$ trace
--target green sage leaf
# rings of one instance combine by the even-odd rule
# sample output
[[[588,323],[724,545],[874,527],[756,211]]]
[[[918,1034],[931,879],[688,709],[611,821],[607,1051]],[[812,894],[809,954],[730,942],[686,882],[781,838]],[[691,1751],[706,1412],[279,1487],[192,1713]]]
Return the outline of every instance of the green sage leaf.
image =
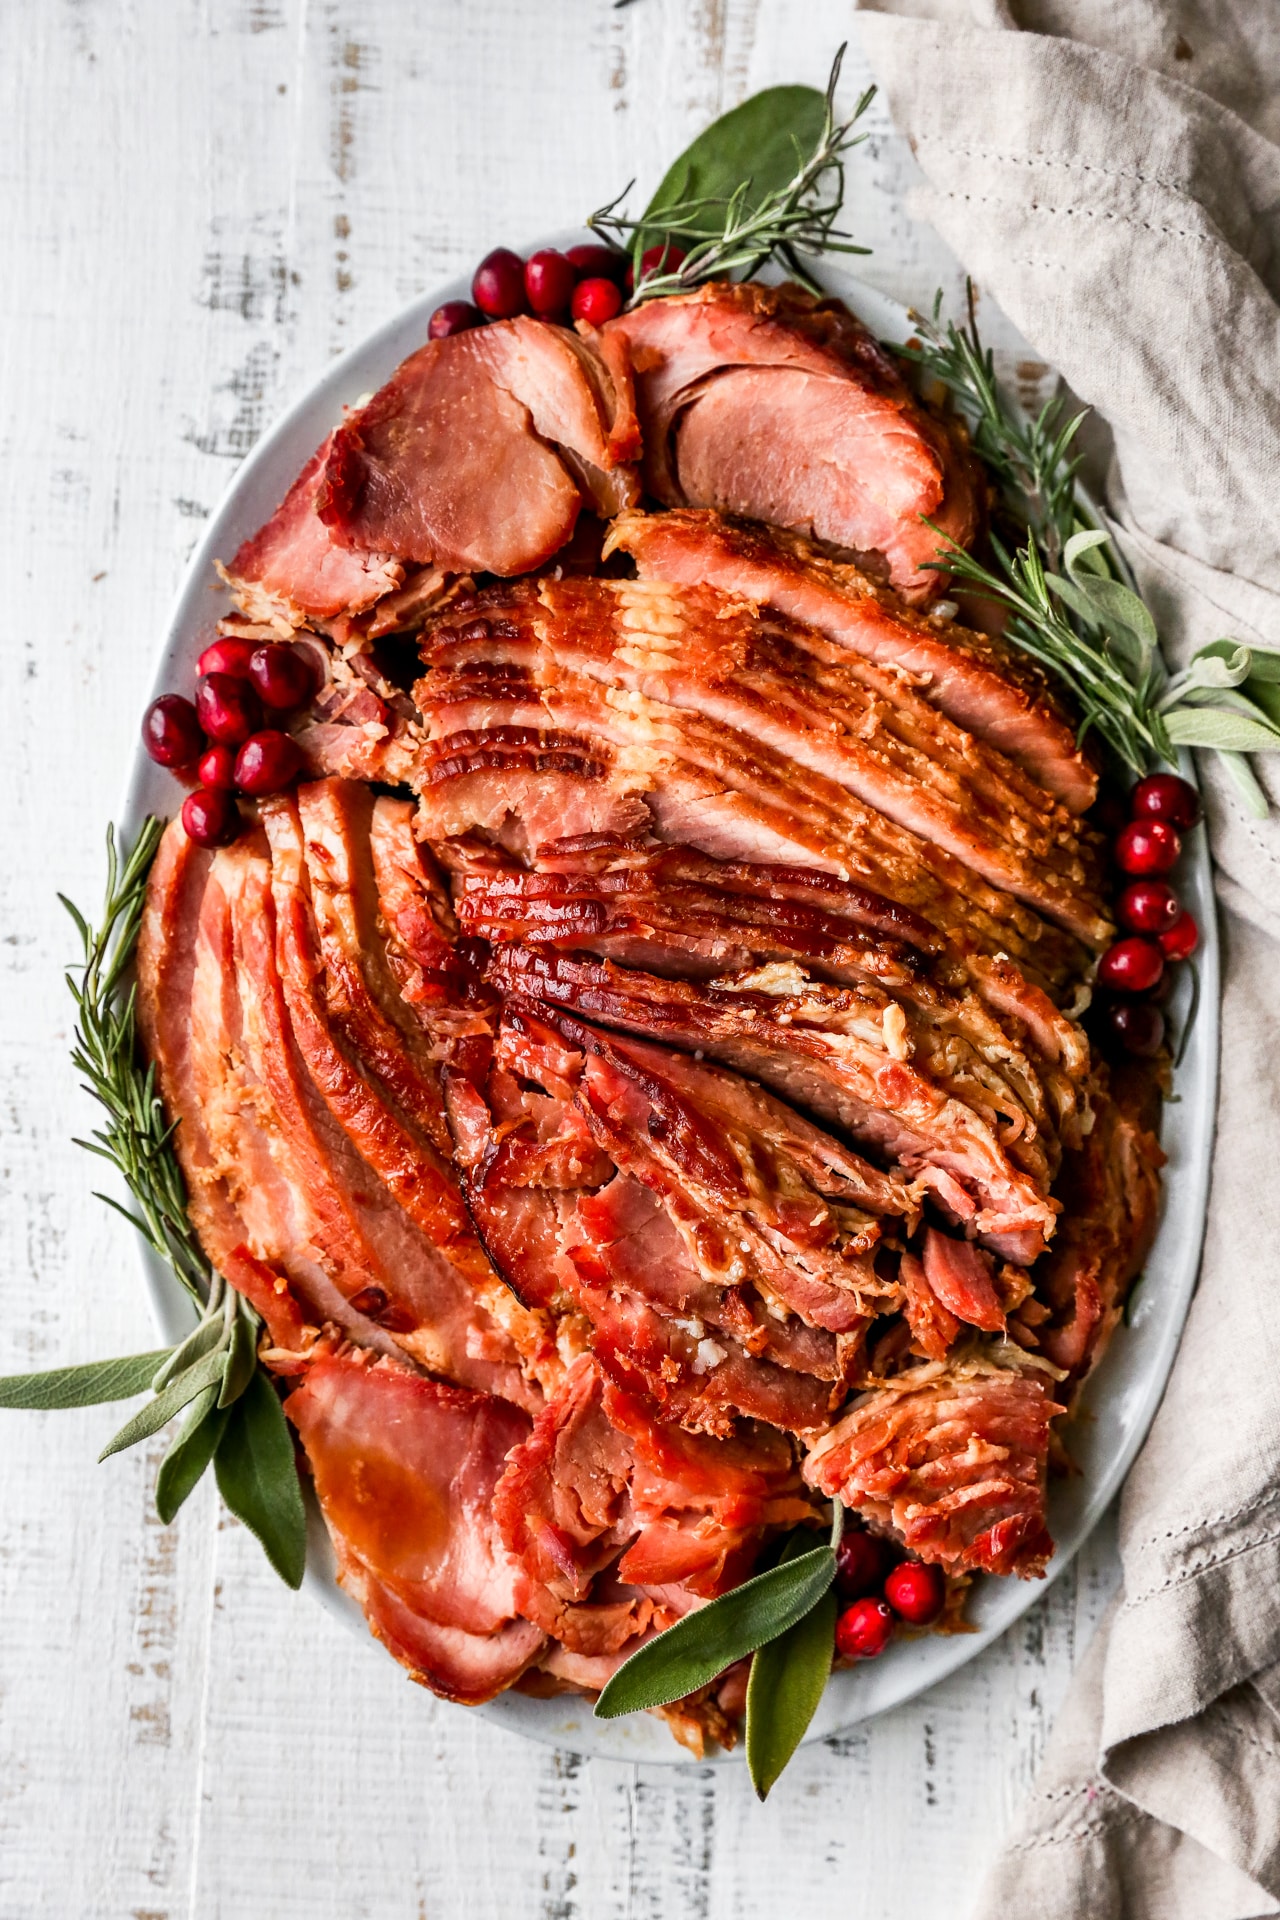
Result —
[[[244,1392],[256,1368],[256,1327],[247,1307],[238,1303],[219,1400],[219,1407],[227,1408]]]
[[[228,1417],[227,1411],[218,1406],[218,1389],[216,1383],[203,1389],[193,1402],[184,1424],[167,1451],[158,1473],[155,1494],[156,1509],[165,1525],[171,1522],[210,1464],[223,1433]]]
[[[647,242],[664,234],[660,219],[653,219],[666,209],[691,200],[729,201],[738,192],[746,209],[753,210],[763,198],[784,188],[796,173],[799,163],[816,149],[824,130],[825,104],[824,94],[806,86],[789,85],[766,88],[716,120],[672,163],[642,217]],[[713,223],[722,210],[710,206],[706,211]]]
[[[157,1432],[207,1387],[221,1380],[226,1357],[220,1350],[206,1355],[172,1381],[121,1428],[99,1455],[100,1462]]]
[[[837,1602],[835,1592],[829,1589],[808,1613],[784,1633],[759,1648],[754,1657],[747,1691],[745,1747],[749,1774],[758,1797],[763,1801],[790,1761],[808,1729],[829,1679],[833,1655]]]
[[[1225,637],[1202,645],[1192,657],[1192,663],[1207,658],[1230,660],[1242,649],[1251,656],[1250,675],[1253,679],[1266,682],[1280,682],[1280,651]]]
[[[171,1351],[158,1369],[151,1384],[157,1394],[172,1380],[213,1349],[223,1343],[223,1323],[220,1313],[203,1319],[182,1342]]]
[[[1254,818],[1265,819],[1269,811],[1269,800],[1257,779],[1247,758],[1242,753],[1220,750],[1216,757],[1235,785],[1245,806]]]
[[[1085,529],[1075,533],[1067,540],[1063,549],[1063,561],[1069,573],[1073,573],[1077,565],[1085,556],[1109,541],[1109,535],[1104,531],[1097,529]],[[1071,424],[1076,428],[1085,415],[1081,414]],[[1097,566],[1096,555],[1092,565]]]
[[[1170,741],[1176,745],[1211,748],[1241,753],[1280,750],[1280,728],[1260,713],[1256,718],[1241,712],[1217,707],[1177,707],[1163,716]]]
[[[47,1410],[76,1408],[134,1397],[148,1388],[158,1364],[167,1357],[168,1349],[155,1352],[0,1379],[0,1408]]]
[[[768,1570],[684,1618],[635,1652],[608,1682],[594,1708],[596,1717],[609,1718],[678,1700],[715,1679],[731,1665],[788,1630],[821,1599],[834,1581],[835,1553],[825,1545]]]
[[[292,1589],[300,1587],[305,1567],[306,1521],[291,1435],[278,1397],[263,1369],[256,1368],[244,1392],[228,1410],[227,1424],[213,1460],[219,1489],[227,1506],[257,1537],[274,1569]]]

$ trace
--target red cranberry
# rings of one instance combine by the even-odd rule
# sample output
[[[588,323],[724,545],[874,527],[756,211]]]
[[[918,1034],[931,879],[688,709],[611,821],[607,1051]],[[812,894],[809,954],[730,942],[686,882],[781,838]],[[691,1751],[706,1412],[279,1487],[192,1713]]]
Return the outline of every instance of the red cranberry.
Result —
[[[1164,1018],[1159,1008],[1148,1001],[1130,1000],[1115,1003],[1108,1010],[1108,1019],[1111,1029],[1126,1051],[1139,1057],[1151,1057],[1158,1053],[1163,1043],[1165,1028]]]
[[[1143,993],[1155,987],[1160,981],[1164,968],[1164,957],[1158,944],[1147,938],[1132,936],[1117,941],[1103,954],[1098,966],[1098,981],[1103,987],[1131,993]]]
[[[499,248],[490,252],[480,264],[473,278],[472,295],[476,306],[492,319],[512,318],[527,311],[523,260],[510,250]]]
[[[524,286],[528,304],[536,315],[545,318],[553,318],[567,314],[577,277],[574,267],[565,255],[554,249],[544,249],[533,254],[524,266]]]
[[[686,251],[672,244],[659,244],[645,250],[641,257],[641,279],[655,273],[673,273],[681,266],[687,256]],[[636,277],[633,267],[628,267],[626,283],[629,290],[634,290]]]
[[[1175,923],[1182,910],[1177,894],[1167,883],[1157,880],[1138,880],[1126,886],[1119,899],[1117,910],[1119,921],[1134,932],[1161,934]]]
[[[1188,831],[1198,823],[1201,811],[1199,795],[1190,784],[1178,776],[1169,774],[1153,774],[1136,783],[1130,797],[1130,811],[1134,819],[1161,821],[1182,831]]]
[[[241,679],[248,678],[250,660],[259,642],[239,637],[224,637],[216,640],[201,653],[197,665],[197,671],[200,676],[218,673]]]
[[[197,788],[184,799],[181,811],[182,824],[187,835],[198,846],[213,848],[229,845],[237,838],[241,825],[241,819],[233,796],[228,791]]]
[[[835,1629],[835,1644],[840,1655],[848,1659],[870,1658],[879,1655],[888,1644],[893,1632],[894,1614],[882,1600],[864,1598],[854,1602],[838,1616]]]
[[[1194,917],[1189,911],[1183,911],[1171,927],[1159,933],[1158,938],[1160,947],[1166,959],[1172,961],[1183,961],[1189,959],[1199,945],[1199,927]]]
[[[918,1626],[929,1626],[941,1615],[946,1597],[945,1579],[939,1567],[907,1559],[895,1567],[886,1578],[884,1590],[886,1601],[905,1621]]]
[[[204,744],[204,738],[196,708],[182,695],[169,694],[158,697],[147,709],[142,724],[142,737],[146,751],[152,760],[164,767],[177,768],[189,765],[199,755]]]
[[[197,686],[196,711],[206,734],[216,743],[238,745],[261,725],[261,707],[257,694],[247,681],[222,673],[207,675]]]
[[[290,736],[278,730],[270,729],[255,733],[242,744],[235,765],[235,783],[241,792],[257,797],[276,793],[289,785],[301,768],[302,756],[296,744]]]
[[[1181,839],[1171,825],[1159,820],[1140,820],[1132,822],[1121,831],[1115,842],[1115,858],[1122,871],[1135,876],[1159,875],[1169,872],[1175,864],[1181,852]]]
[[[209,748],[198,761],[197,772],[201,785],[210,789],[231,791],[235,785],[235,770],[236,751],[232,746],[216,745]]]
[[[881,1542],[862,1529],[846,1528],[837,1549],[836,1588],[841,1597],[847,1601],[863,1598],[880,1587],[884,1575],[885,1551]]]
[[[265,708],[280,711],[291,710],[305,703],[315,692],[315,674],[311,663],[304,654],[288,644],[268,644],[257,648],[250,663],[250,678]]]
[[[579,277],[585,279],[602,277],[621,282],[628,267],[628,257],[625,253],[601,244],[581,244],[566,249],[566,257],[572,264]]]
[[[432,315],[428,327],[429,340],[441,339],[483,324],[485,316],[477,306],[461,300],[443,303]]]
[[[620,312],[623,302],[621,291],[614,281],[601,277],[582,280],[573,292],[571,310],[573,319],[584,321],[593,326],[600,326]]]

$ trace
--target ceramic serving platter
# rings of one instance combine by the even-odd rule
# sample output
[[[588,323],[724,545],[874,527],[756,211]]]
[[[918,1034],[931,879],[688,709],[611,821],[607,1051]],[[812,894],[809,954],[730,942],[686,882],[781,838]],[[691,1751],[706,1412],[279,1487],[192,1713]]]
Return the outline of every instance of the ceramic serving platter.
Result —
[[[1174,1098],[1164,1109],[1162,1144],[1167,1155],[1161,1223],[1127,1326],[1121,1326],[1084,1395],[1081,1415],[1066,1431],[1067,1445],[1081,1472],[1052,1487],[1048,1515],[1057,1546],[1045,1580],[1060,1575],[1113,1498],[1148,1430],[1172,1365],[1199,1266],[1216,1101],[1220,956],[1204,827],[1188,837],[1179,876],[1180,891],[1202,929],[1199,1008],[1174,1076]],[[197,658],[230,603],[213,569],[270,515],[296,475],[348,405],[381,385],[400,361],[425,341],[430,313],[445,300],[469,297],[469,284],[461,278],[422,296],[336,361],[293,404],[242,463],[190,561],[158,652],[153,694],[191,685]],[[910,1699],[973,1659],[1041,1596],[1046,1582],[983,1577],[976,1581],[967,1613],[975,1632],[895,1642],[881,1658],[833,1675],[807,1738],[823,1738]],[[572,1697],[538,1700],[511,1693],[475,1711],[527,1737],[589,1755],[667,1763],[688,1760],[659,1720],[644,1713],[608,1723],[594,1720],[589,1702]],[[359,1609],[336,1585],[333,1557],[317,1510],[310,1498],[307,1591],[367,1640],[369,1659],[388,1658],[369,1636]],[[148,813],[171,816],[180,796],[172,777],[149,761],[139,744],[120,820],[128,843]],[[903,342],[912,330],[906,309],[839,270],[824,268],[822,278],[882,340]],[[191,1306],[170,1273],[143,1247],[143,1264],[154,1311],[166,1338],[176,1339],[193,1324]],[[1190,969],[1184,969],[1170,1012],[1177,1033],[1188,1012]],[[529,247],[566,246],[589,236],[576,232],[530,242]],[[416,1692],[406,1684],[405,1712],[414,1711]],[[711,1754],[719,1764],[738,1764],[738,1755]]]

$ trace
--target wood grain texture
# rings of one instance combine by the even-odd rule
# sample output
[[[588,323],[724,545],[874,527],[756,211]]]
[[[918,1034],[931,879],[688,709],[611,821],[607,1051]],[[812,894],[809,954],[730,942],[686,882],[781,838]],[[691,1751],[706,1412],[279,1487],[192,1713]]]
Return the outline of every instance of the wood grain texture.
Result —
[[[118,802],[164,613],[196,530],[265,423],[327,360],[398,306],[490,247],[571,224],[634,176],[639,200],[705,120],[765,83],[823,78],[848,14],[827,0],[560,0],[556,7],[474,0],[10,0],[0,90],[8,135],[0,151],[8,255],[0,282],[0,502],[7,563],[0,699],[8,721],[0,777],[7,854],[0,862],[0,1371],[76,1360],[150,1345],[151,1331],[127,1231],[90,1196],[91,1168],[69,1141],[93,1122],[66,1064],[69,1010],[59,973],[72,948],[54,889],[90,903],[102,884],[101,831]],[[740,1771],[593,1764],[524,1744],[411,1688],[386,1659],[274,1580],[254,1545],[202,1487],[172,1530],[150,1518],[149,1493],[162,1444],[94,1468],[112,1409],[0,1418],[0,1917],[9,1920],[645,1920],[960,1914],[1026,1786],[1076,1657],[1110,1595],[1115,1555],[1106,1536],[1004,1640],[927,1699],[801,1756],[763,1810]],[[874,251],[865,277],[908,300],[961,285],[957,263],[905,210],[912,160],[878,109],[851,176],[850,213]],[[864,81],[855,43],[846,68],[848,100]]]

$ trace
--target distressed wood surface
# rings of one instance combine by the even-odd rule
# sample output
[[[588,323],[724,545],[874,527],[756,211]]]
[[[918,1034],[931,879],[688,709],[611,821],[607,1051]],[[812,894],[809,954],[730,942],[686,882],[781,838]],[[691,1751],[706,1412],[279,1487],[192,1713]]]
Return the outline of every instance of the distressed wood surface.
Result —
[[[8,0],[1,88],[5,266],[0,278],[0,477],[7,586],[1,659],[5,857],[1,862],[0,1371],[150,1346],[152,1334],[127,1230],[90,1197],[91,1167],[69,1142],[92,1121],[67,1065],[68,1005],[59,972],[72,947],[54,889],[89,904],[102,884],[101,831],[118,804],[161,623],[194,534],[266,421],[345,344],[489,247],[571,224],[634,176],[643,196],[681,145],[718,111],[774,80],[821,80],[849,17],[826,0],[558,0]],[[804,1754],[762,1810],[740,1771],[595,1764],[525,1744],[412,1688],[386,1659],[279,1584],[204,1486],[171,1530],[149,1514],[160,1443],[95,1468],[111,1409],[59,1416],[0,1415],[0,1915],[5,1920],[414,1920],[644,1920],[959,1916],[1026,1787],[1073,1666],[1113,1587],[1114,1552],[1105,1533],[1023,1622],[964,1672],[914,1705]],[[874,251],[865,277],[908,300],[960,285],[957,265],[903,208],[913,162],[882,114],[872,113],[873,140],[852,166],[850,212]],[[863,83],[855,26],[845,97]]]

